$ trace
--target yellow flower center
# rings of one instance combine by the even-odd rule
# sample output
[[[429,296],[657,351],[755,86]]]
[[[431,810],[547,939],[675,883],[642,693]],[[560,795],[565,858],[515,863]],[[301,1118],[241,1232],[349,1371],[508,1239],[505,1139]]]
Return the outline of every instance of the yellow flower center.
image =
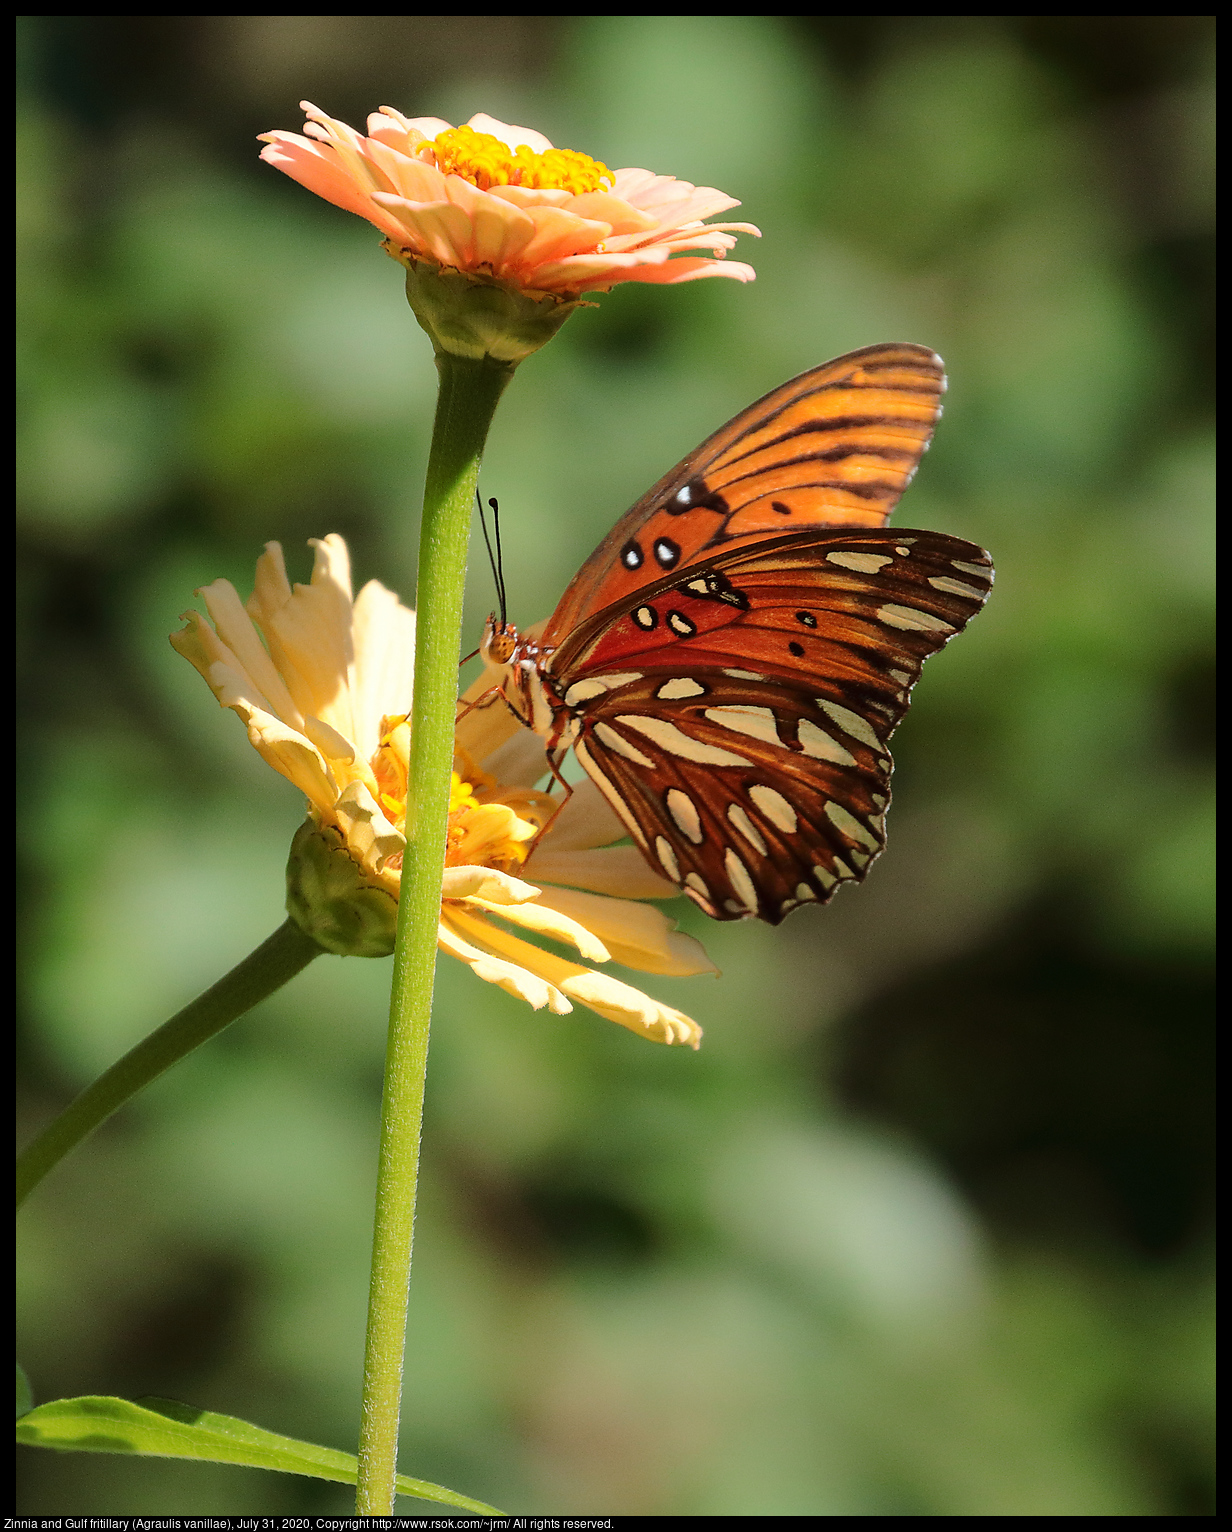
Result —
[[[530,188],[563,190],[576,195],[607,189],[614,183],[614,175],[605,165],[580,152],[553,148],[540,154],[523,145],[512,151],[497,137],[464,126],[441,133],[420,149],[426,159],[430,153],[441,173],[459,175],[482,190],[501,185],[518,185]]]
[[[451,776],[446,863],[451,866],[484,865],[511,872],[524,862],[536,837],[559,806],[550,796],[527,789],[503,786],[479,770],[460,750],[459,767]],[[382,809],[394,827],[405,830],[407,778],[411,734],[406,717],[390,716],[383,719],[381,745],[371,763]]]

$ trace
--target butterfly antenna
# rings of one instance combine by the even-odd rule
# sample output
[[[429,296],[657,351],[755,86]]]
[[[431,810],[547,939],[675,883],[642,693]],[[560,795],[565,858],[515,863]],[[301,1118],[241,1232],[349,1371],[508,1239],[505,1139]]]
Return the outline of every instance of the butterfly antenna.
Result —
[[[492,511],[496,550],[496,568],[502,628],[506,622],[507,608],[506,589],[503,568],[503,555],[501,539],[498,501],[493,497],[488,500]]]
[[[503,580],[499,562],[499,534],[497,542],[497,551],[494,555],[492,542],[489,534],[482,500],[476,488],[476,499],[481,527],[496,587],[498,603],[500,610],[500,620],[503,628],[505,621],[505,600]]]

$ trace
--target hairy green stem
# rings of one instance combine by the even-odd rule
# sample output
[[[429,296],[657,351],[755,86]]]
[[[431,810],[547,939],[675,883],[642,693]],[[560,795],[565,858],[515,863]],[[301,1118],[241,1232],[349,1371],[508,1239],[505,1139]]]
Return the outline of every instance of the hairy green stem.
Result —
[[[289,920],[235,968],[122,1057],[79,1095],[19,1156],[17,1164],[17,1206],[42,1178],[74,1147],[146,1085],[294,977],[323,949]]]
[[[407,803],[407,845],[401,883],[385,1073],[358,1462],[357,1513],[388,1516],[393,1510],[409,1281],[428,1043],[453,756],[459,644],[469,528],[482,450],[498,400],[513,371],[513,365],[438,353],[440,388],[425,490],[417,590],[417,627],[411,753]]]

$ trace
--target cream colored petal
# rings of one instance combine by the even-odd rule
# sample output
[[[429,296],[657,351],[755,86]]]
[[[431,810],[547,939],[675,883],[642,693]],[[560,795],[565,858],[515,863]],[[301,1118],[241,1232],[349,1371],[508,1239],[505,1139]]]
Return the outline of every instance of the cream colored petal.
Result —
[[[698,940],[676,929],[676,923],[655,907],[627,899],[610,898],[570,889],[545,887],[533,908],[554,910],[572,919],[602,941],[616,962],[649,973],[682,976],[719,972]]]
[[[501,140],[511,150],[516,150],[519,146],[526,145],[536,154],[542,154],[553,147],[551,141],[537,131],[514,125],[504,123],[485,113],[477,113],[469,119],[467,125],[477,132],[489,134]]]
[[[261,628],[273,659],[303,716],[316,716],[350,740],[357,736],[351,703],[353,644],[349,562],[344,541],[335,533],[326,538],[309,540],[316,553],[310,585],[295,584],[290,596],[275,608],[276,592],[254,591],[247,608]]]
[[[586,971],[563,982],[560,986],[564,993],[610,1020],[652,1040],[668,1044],[685,1044],[697,1050],[703,1034],[699,1025],[682,1012],[659,1003],[641,992],[606,975]]]
[[[358,751],[354,741],[348,739],[322,720],[310,716],[305,719],[302,731],[331,764],[338,763],[348,766],[357,761]]]
[[[545,905],[541,899],[533,902],[498,905],[494,902],[478,898],[473,898],[467,902],[473,907],[487,909],[524,928],[574,946],[582,957],[591,962],[608,962],[612,955],[604,944],[591,930],[568,915]]]
[[[511,712],[494,690],[483,700],[472,706],[467,701],[473,689],[469,687],[464,696],[455,727],[456,743],[478,763],[489,756],[511,738],[529,732]]]
[[[189,626],[170,635],[171,646],[198,670],[224,708],[234,707],[241,702],[270,712],[274,711],[243,665],[198,612],[189,610],[180,615]]]
[[[334,807],[333,816],[343,834],[348,849],[370,875],[378,878],[394,897],[398,896],[401,870],[389,868],[390,859],[404,855],[406,844],[405,837],[388,820],[365,785],[360,782],[351,782],[340,794]]]
[[[445,868],[442,898],[458,900],[479,897],[494,904],[505,905],[518,904],[536,899],[540,891],[538,887],[496,869],[481,866],[466,865]]]
[[[255,683],[261,695],[261,705],[280,716],[286,723],[303,732],[304,719],[263,644],[251,619],[233,586],[229,581],[220,578],[196,592],[204,601],[218,635]]]
[[[438,928],[438,944],[442,950],[466,963],[480,979],[496,984],[507,992],[538,1010],[547,1005],[554,1014],[568,1014],[572,1009],[571,1004],[559,989],[525,967],[488,952],[468,941],[463,933],[474,934],[472,925],[482,925],[481,921],[460,921],[451,914],[444,916]]]
[[[528,859],[523,870],[539,882],[581,888],[625,899],[667,899],[677,897],[681,892],[677,886],[651,869],[639,849],[633,845],[559,852],[536,850]]]
[[[407,129],[420,133],[427,139],[433,139],[443,132],[448,131],[453,125],[440,118],[430,117],[407,118],[386,106],[382,106],[382,112],[393,117],[402,122]]]
[[[631,986],[529,945],[490,925],[480,938],[484,944],[520,963],[599,1014],[652,1040],[668,1043],[687,1043],[697,1048],[702,1030],[683,1013],[662,1005]]]
[[[410,714],[413,698],[415,635],[415,613],[402,605],[396,594],[376,581],[368,581],[354,601],[353,622],[352,712],[361,759],[370,760],[379,746],[382,716]]]
[[[246,719],[249,741],[270,765],[302,791],[324,820],[332,822],[334,806],[338,797],[338,784],[318,751],[304,737],[271,714],[259,709],[246,709],[243,705],[233,704],[236,712]]]
[[[625,837],[629,833],[592,780],[586,779],[574,785],[573,792],[547,828],[540,843],[541,850],[556,853],[608,845]]]
[[[322,815],[329,817],[340,786],[322,755],[305,735],[277,718],[267,706],[234,656],[197,612],[184,613],[190,627],[171,636],[172,645],[200,671],[222,707],[233,709],[248,727],[249,740],[267,762],[300,789]]]
[[[502,745],[493,750],[469,752],[480,768],[505,786],[526,788],[534,786],[548,771],[544,740],[518,723],[516,733]],[[508,717],[508,710],[501,707]]]

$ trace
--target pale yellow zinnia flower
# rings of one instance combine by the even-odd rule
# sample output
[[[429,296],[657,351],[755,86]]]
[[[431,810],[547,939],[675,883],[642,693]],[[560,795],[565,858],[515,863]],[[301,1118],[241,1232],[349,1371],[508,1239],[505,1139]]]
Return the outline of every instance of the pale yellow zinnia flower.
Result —
[[[586,964],[613,961],[650,973],[682,975],[715,971],[702,946],[648,901],[673,897],[678,890],[648,867],[635,847],[616,845],[626,830],[588,780],[567,799],[534,789],[546,769],[542,743],[497,700],[463,710],[459,724],[438,945],[478,974],[538,1008],[567,1014],[575,1001],[653,1041],[698,1045],[702,1031],[689,1016]],[[242,717],[254,748],[306,795],[310,827],[346,855],[361,887],[375,898],[397,899],[402,859],[414,646],[414,616],[389,589],[372,580],[353,599],[347,545],[339,535],[314,540],[315,558],[310,584],[289,584],[279,544],[271,543],[257,562],[255,590],[245,606],[228,580],[217,580],[200,591],[213,626],[192,610],[170,642],[203,675],[220,703]],[[571,946],[586,963],[545,950],[516,934],[516,928]],[[463,701],[481,698],[493,682],[482,676]],[[366,950],[339,943],[332,950]]]

